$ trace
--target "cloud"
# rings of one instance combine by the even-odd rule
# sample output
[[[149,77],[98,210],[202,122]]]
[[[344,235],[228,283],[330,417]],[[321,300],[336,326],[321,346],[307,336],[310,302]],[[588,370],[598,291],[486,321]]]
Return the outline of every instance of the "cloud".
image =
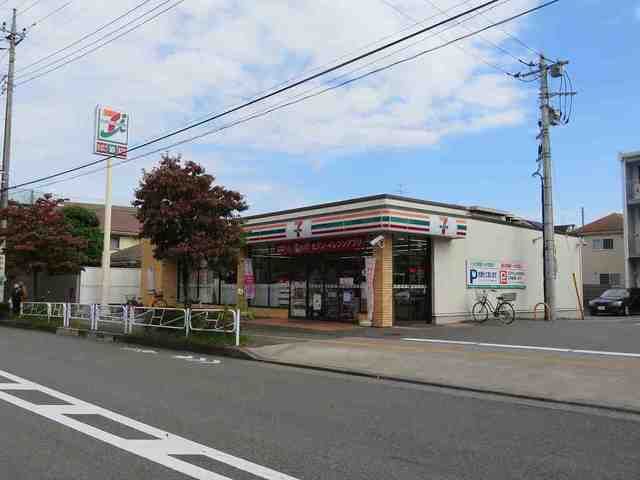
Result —
[[[131,142],[137,143],[206,114],[222,110],[305,71],[312,72],[340,57],[363,51],[361,47],[407,28],[407,22],[379,1],[353,0],[348,2],[272,0],[268,2],[237,2],[230,0],[188,0],[175,9],[99,51],[50,75],[16,88],[13,180],[21,181],[91,160],[93,110],[97,102],[123,108],[131,113]],[[363,80],[173,150],[192,158],[202,158],[223,177],[252,189],[255,196],[274,196],[280,191],[277,181],[257,183],[250,158],[261,155],[294,155],[306,158],[313,169],[320,170],[329,156],[374,149],[434,147],[444,138],[523,122],[525,94],[521,85],[486,67],[485,60],[501,64],[508,60],[478,37],[463,43],[464,51],[452,46]],[[25,81],[37,70],[24,67],[132,7],[132,0],[114,0],[110,2],[75,2],[64,12],[31,30],[18,52],[18,82]],[[523,0],[515,6],[508,3],[469,23],[436,36],[428,34],[419,42],[390,58],[372,57],[376,64],[353,66],[360,69],[336,82],[439,44],[479,26],[534,5],[535,0]],[[269,101],[210,124],[205,128],[221,127],[301,94],[316,91],[328,85],[318,80]],[[120,169],[119,186],[123,197],[135,187],[140,169],[158,160],[157,156]],[[71,194],[86,195],[101,191],[101,177],[97,176],[55,187]],[[398,0],[394,1],[420,20],[435,15],[422,0]],[[239,151],[232,169],[218,161],[215,151]],[[35,19],[48,12],[45,1],[29,12]],[[486,34],[494,43],[504,42],[504,34],[496,30]],[[456,0],[438,0],[439,8],[449,9],[460,3]],[[524,27],[524,22],[508,26],[515,31]]]

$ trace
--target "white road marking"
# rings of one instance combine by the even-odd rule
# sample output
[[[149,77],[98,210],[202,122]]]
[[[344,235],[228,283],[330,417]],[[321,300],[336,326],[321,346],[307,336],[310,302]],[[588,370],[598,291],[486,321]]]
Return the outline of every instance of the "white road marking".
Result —
[[[159,353],[153,350],[137,348],[127,347],[122,347],[122,350],[135,352],[138,353],[152,354],[156,354]]]
[[[180,355],[173,355],[172,358],[177,359],[184,360],[190,362],[197,363],[201,365],[216,365],[221,364],[221,360],[209,360],[205,357],[201,357],[197,358],[190,355],[186,356]]]
[[[201,455],[268,480],[299,480],[285,474],[251,462],[148,425],[33,382],[4,371],[0,370],[0,376],[17,383],[0,383],[0,399],[111,445],[149,460],[199,480],[231,480],[230,478],[213,472],[176,458],[170,455]],[[157,440],[129,440],[106,432],[67,415],[86,414],[100,415],[146,434],[157,438]],[[70,404],[68,405],[37,405],[9,394],[9,390],[36,390],[57,398]]]
[[[403,338],[402,341],[409,341],[431,343],[444,344],[465,345],[481,347],[489,347],[509,349],[516,349],[540,351],[546,351],[566,353],[574,353],[591,355],[612,356],[635,358],[640,358],[640,353],[620,352],[576,349],[533,346],[489,343],[479,342],[459,341],[435,339],[415,338]]]

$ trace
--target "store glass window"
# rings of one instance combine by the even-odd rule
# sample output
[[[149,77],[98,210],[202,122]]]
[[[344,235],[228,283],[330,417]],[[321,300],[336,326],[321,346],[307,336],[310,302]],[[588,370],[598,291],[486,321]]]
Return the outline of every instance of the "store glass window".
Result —
[[[403,321],[428,322],[431,318],[431,246],[429,238],[406,234],[395,234],[393,238],[393,280],[394,314],[396,321]]]
[[[256,285],[256,291],[255,298],[249,301],[250,305],[256,307],[283,307],[285,308],[289,306],[289,285],[291,273],[294,266],[292,258],[283,255],[278,252],[275,246],[267,245],[252,246],[249,250],[249,256],[252,260],[253,269]]]

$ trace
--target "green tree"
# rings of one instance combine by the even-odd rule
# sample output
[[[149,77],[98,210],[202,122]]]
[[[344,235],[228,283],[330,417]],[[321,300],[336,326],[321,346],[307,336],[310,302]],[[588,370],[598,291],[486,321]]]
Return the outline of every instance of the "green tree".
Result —
[[[95,212],[89,209],[80,206],[72,205],[68,205],[63,207],[62,211],[65,221],[74,237],[82,238],[87,241],[87,246],[84,253],[83,264],[87,266],[100,266],[103,246],[103,233],[101,229],[99,220]]]
[[[6,238],[5,248],[7,275],[10,279],[20,272],[29,272],[33,274],[34,286],[33,296],[37,296],[37,272],[46,272],[52,275],[60,274],[77,273],[82,270],[84,254],[87,244],[86,240],[74,235],[64,218],[61,207],[63,200],[53,199],[51,195],[46,195],[31,205],[22,205],[12,202],[6,209],[0,209],[0,221],[7,220],[7,225],[5,229],[0,228],[0,237]]]
[[[135,194],[136,200],[132,203],[137,209],[137,217],[142,224],[142,236],[149,239],[154,246],[154,257],[159,260],[168,259],[177,262],[182,273],[184,298],[188,300],[188,292],[190,273],[204,265],[214,268],[220,268],[230,264],[235,260],[242,245],[243,234],[239,214],[248,208],[241,194],[215,184],[215,177],[206,173],[203,167],[191,161],[182,162],[181,157],[164,155],[159,165],[149,172],[143,172],[143,177]]]

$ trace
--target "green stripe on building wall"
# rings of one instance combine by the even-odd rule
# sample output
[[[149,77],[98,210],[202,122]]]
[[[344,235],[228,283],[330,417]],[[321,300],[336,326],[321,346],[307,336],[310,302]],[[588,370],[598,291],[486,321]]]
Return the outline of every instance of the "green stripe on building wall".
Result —
[[[335,228],[352,226],[365,224],[368,223],[379,223],[384,217],[377,216],[375,217],[370,217],[362,219],[347,220],[327,223],[312,225],[312,230],[332,229]]]
[[[401,223],[411,225],[418,225],[423,226],[430,227],[430,221],[428,220],[423,220],[407,218],[399,217],[386,217],[391,219],[389,220],[394,223]]]
[[[275,229],[273,230],[265,230],[249,232],[248,231],[247,236],[252,237],[263,236],[279,234],[282,234],[286,232],[286,229]]]
[[[312,231],[327,229],[333,229],[343,227],[347,227],[366,224],[369,223],[382,223],[380,222],[389,223],[387,222],[401,223],[411,225],[430,226],[430,221],[426,220],[410,219],[401,217],[379,216],[371,217],[361,219],[347,220],[327,223],[312,225]]]

